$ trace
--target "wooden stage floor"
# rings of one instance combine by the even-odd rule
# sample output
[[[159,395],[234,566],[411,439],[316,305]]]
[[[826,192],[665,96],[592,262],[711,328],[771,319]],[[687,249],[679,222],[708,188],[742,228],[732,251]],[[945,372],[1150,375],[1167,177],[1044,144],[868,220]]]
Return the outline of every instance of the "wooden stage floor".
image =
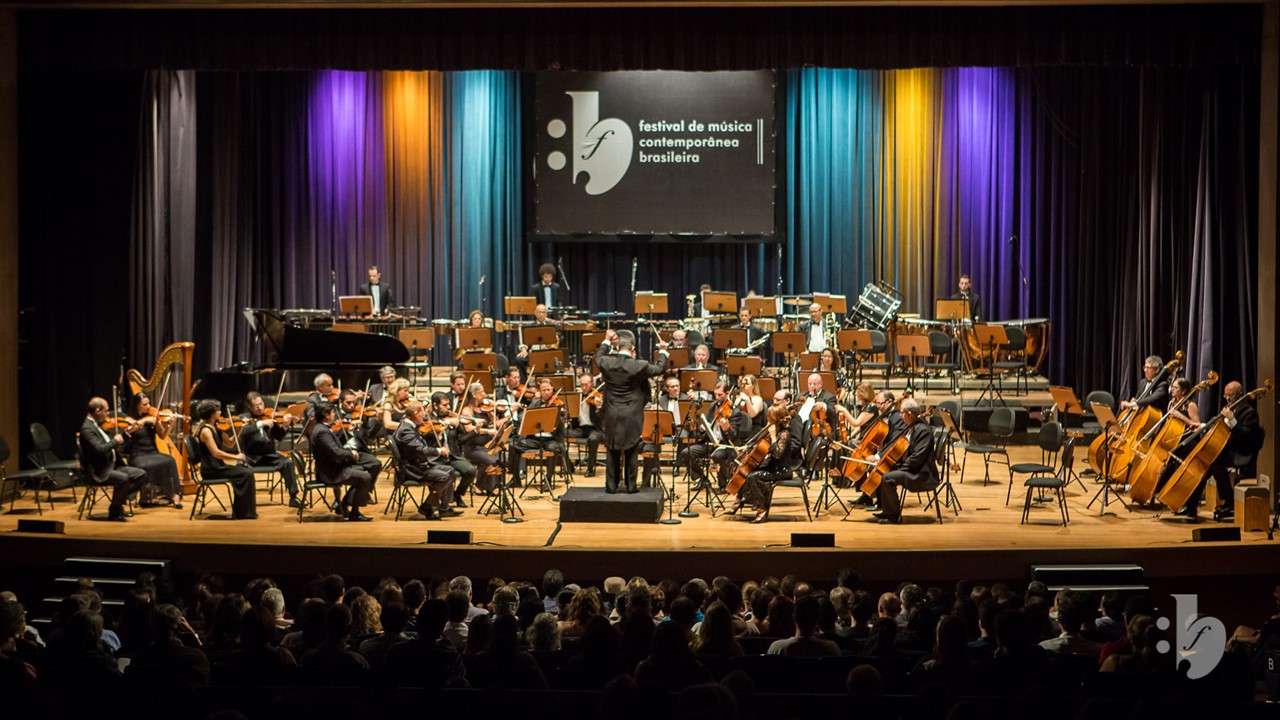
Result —
[[[1020,525],[1023,492],[1019,478],[1007,507],[1008,473],[994,465],[994,483],[983,485],[981,459],[972,457],[962,482],[953,484],[963,509],[958,516],[946,508],[941,525],[910,496],[900,525],[877,525],[864,510],[826,512],[808,523],[796,489],[779,489],[770,522],[754,526],[741,517],[702,513],[677,525],[585,523],[558,524],[558,505],[546,498],[522,500],[525,522],[505,525],[497,516],[479,516],[474,506],[462,517],[431,523],[418,516],[396,522],[381,513],[390,489],[389,477],[379,480],[379,505],[365,509],[376,521],[351,524],[320,508],[306,512],[300,525],[295,511],[269,501],[261,490],[258,521],[188,520],[189,509],[143,508],[126,523],[76,519],[69,492],[55,493],[56,507],[40,519],[64,521],[65,536],[16,533],[17,520],[38,518],[29,494],[19,499],[17,511],[0,516],[0,551],[13,568],[56,565],[70,555],[168,558],[181,570],[247,574],[338,572],[361,577],[467,573],[478,576],[539,577],[545,567],[562,567],[574,577],[602,578],[610,575],[758,577],[767,573],[805,572],[810,577],[834,577],[836,568],[854,564],[865,578],[951,581],[960,577],[1024,580],[1032,564],[1139,563],[1152,578],[1273,576],[1280,563],[1280,540],[1268,541],[1264,532],[1245,532],[1239,542],[1191,544],[1192,528],[1219,525],[1207,519],[1194,526],[1113,502],[1104,514],[1086,505],[1100,486],[1089,478],[1068,488],[1069,526],[1063,527],[1052,502],[1033,506],[1030,524]],[[834,532],[835,549],[791,549],[792,532]],[[474,543],[467,546],[425,545],[428,529],[469,530]],[[1036,447],[1011,447],[1012,461],[1039,461]],[[600,476],[575,479],[579,486],[601,486]],[[1085,467],[1082,449],[1076,466]]]

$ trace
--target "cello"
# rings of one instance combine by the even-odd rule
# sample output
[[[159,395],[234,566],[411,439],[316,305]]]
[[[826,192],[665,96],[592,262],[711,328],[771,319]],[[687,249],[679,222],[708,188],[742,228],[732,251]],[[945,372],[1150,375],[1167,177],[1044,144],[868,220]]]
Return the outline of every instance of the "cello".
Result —
[[[1142,407],[1133,406],[1125,410],[1117,420],[1118,430],[1114,433],[1103,432],[1091,442],[1088,455],[1089,464],[1100,477],[1108,472],[1106,465],[1107,444],[1110,444],[1111,461],[1109,469],[1113,478],[1128,468],[1134,457],[1134,446],[1158,421],[1162,414],[1160,410],[1150,406]],[[1157,375],[1148,387],[1136,400],[1142,400],[1154,389],[1161,379],[1166,379],[1181,365],[1185,356],[1183,351],[1179,350]]]
[[[1129,481],[1131,498],[1135,503],[1144,504],[1151,500],[1161,468],[1186,431],[1186,423],[1180,419],[1173,416],[1173,412],[1183,410],[1198,392],[1218,382],[1217,372],[1210,371],[1204,381],[1196,385],[1158,421],[1156,425],[1139,441],[1139,447],[1143,446],[1143,441],[1149,441],[1149,445],[1145,453],[1140,450],[1135,451],[1139,459],[1138,463],[1130,467]]]
[[[900,435],[880,453],[880,458],[871,469],[860,490],[866,494],[871,495],[878,489],[884,476],[888,472],[900,461],[910,448],[910,434],[912,426],[908,426],[907,430]],[[932,417],[934,409],[931,407],[921,415],[920,419],[928,422]]]
[[[1233,430],[1227,424],[1221,411],[1203,427],[1208,428],[1157,496],[1158,500],[1168,508],[1183,508],[1187,501],[1225,447]],[[1273,383],[1269,378],[1263,385],[1242,396],[1227,407],[1234,412],[1240,405],[1267,393],[1273,389]]]
[[[725,492],[729,494],[736,494],[741,490],[748,476],[758,468],[770,454],[774,440],[770,435],[768,430],[775,424],[767,424],[747,443],[745,450],[738,456],[736,471],[725,486]],[[785,429],[789,424],[800,403],[793,403],[788,407],[786,415],[775,425]]]
[[[886,418],[889,412],[896,408],[892,406],[882,411],[864,426],[864,430],[858,445],[852,451],[850,455],[844,457],[844,461],[839,470],[835,473],[837,477],[843,478],[848,482],[848,486],[852,486],[864,477],[871,468],[872,463],[867,459],[876,453],[888,436],[889,428]]]

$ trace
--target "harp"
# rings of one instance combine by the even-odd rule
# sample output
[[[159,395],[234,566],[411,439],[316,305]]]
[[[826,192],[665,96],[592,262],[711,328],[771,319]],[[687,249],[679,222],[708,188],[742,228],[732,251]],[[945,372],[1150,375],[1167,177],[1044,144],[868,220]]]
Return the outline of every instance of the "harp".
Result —
[[[169,448],[157,448],[173,456],[177,464],[184,494],[194,491],[195,487],[189,469],[186,454],[186,444],[181,440],[186,431],[194,386],[192,382],[192,359],[195,343],[187,341],[174,343],[166,347],[160,354],[149,376],[144,376],[137,369],[129,369],[127,375],[131,396],[143,391],[153,396],[160,387],[177,387],[175,394],[181,394],[174,409],[176,420],[174,427],[176,438]],[[178,383],[166,382],[174,371],[179,373]],[[169,398],[155,398],[156,406],[167,402]]]

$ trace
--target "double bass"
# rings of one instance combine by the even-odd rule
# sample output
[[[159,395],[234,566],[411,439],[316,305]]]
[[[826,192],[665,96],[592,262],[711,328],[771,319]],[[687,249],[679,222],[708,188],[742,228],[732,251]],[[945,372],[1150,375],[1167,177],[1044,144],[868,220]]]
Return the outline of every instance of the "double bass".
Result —
[[[1157,496],[1161,503],[1170,508],[1182,508],[1228,443],[1232,430],[1225,422],[1225,418],[1221,411],[1203,426],[1207,429]],[[1263,385],[1242,396],[1228,406],[1233,413],[1243,404],[1269,392],[1273,389],[1273,383],[1269,378]]]
[[[1160,470],[1187,430],[1185,422],[1173,416],[1173,412],[1180,411],[1187,406],[1198,392],[1217,383],[1218,379],[1217,373],[1210,371],[1204,380],[1195,386],[1164,415],[1139,443],[1140,448],[1147,441],[1146,452],[1136,451],[1139,459],[1136,465],[1131,466],[1129,475],[1130,497],[1135,503],[1144,504],[1150,501],[1154,493]]]
[[[1091,467],[1100,476],[1107,474],[1106,457],[1109,445],[1111,458],[1109,470],[1113,478],[1126,471],[1134,457],[1134,449],[1138,442],[1160,419],[1162,411],[1151,406],[1142,407],[1134,406],[1125,410],[1117,420],[1118,430],[1114,433],[1104,432],[1094,439],[1089,447],[1088,458]],[[1185,354],[1180,349],[1157,375],[1137,400],[1143,400],[1156,386],[1160,380],[1168,378],[1182,364]]]

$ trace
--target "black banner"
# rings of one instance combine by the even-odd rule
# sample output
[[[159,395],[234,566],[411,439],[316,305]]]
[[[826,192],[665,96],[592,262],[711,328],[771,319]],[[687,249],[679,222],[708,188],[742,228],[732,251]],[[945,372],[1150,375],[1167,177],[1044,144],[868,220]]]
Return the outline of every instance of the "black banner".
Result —
[[[772,71],[726,72],[627,71],[623,72],[546,72],[536,75],[533,189],[534,236],[617,235],[759,238],[775,234],[776,190],[775,129],[776,76]]]

